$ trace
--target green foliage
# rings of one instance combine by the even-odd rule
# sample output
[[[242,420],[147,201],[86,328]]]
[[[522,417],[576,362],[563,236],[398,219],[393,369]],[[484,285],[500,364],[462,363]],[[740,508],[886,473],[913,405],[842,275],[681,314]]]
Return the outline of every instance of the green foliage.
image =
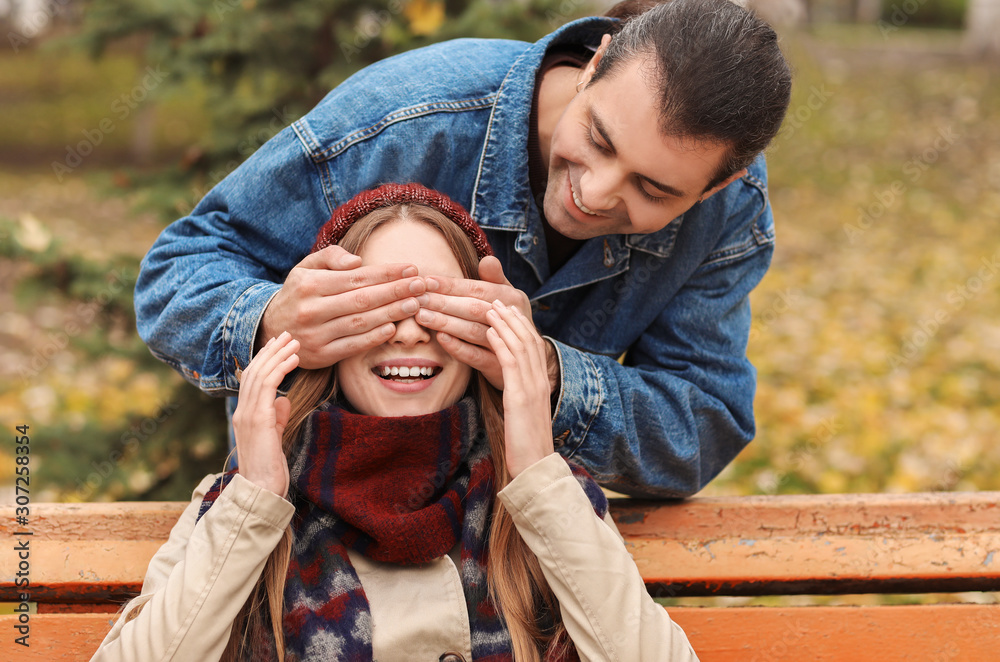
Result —
[[[881,18],[886,24],[896,26],[925,27],[959,29],[964,26],[966,11],[969,0],[882,0]]]
[[[0,88],[3,92],[3,101],[0,105],[0,142],[5,152],[29,155],[29,163],[45,154],[61,161],[67,158],[67,148],[75,148],[86,138],[85,131],[101,140],[87,160],[87,164],[120,161],[130,148],[139,115],[131,107],[121,99],[135,89],[140,88],[146,66],[132,54],[118,50],[109,53],[96,63],[75,53],[71,56],[50,42],[43,47],[16,53],[0,50]],[[150,91],[157,100],[154,111],[157,119],[151,138],[154,153],[177,152],[178,146],[189,145],[207,132],[207,120],[197,115],[203,103],[204,89],[193,79],[188,85]],[[106,130],[99,129],[103,120]]]
[[[204,113],[209,117],[209,131],[172,171],[142,182],[151,189],[150,202],[171,218],[188,212],[206,192],[262,144],[317,103],[333,87],[359,68],[396,53],[455,36],[499,37],[535,40],[567,21],[588,13],[589,4],[581,0],[525,0],[499,3],[488,0],[387,0],[361,3],[344,0],[317,0],[296,2],[220,0],[211,3],[167,0],[91,0],[82,33],[73,43],[96,57],[124,38],[139,38],[145,45],[146,62],[167,72],[167,84],[159,95],[173,88],[192,89],[192,82],[206,90]]]
[[[224,419],[221,402],[205,396],[152,356],[136,334],[132,295],[139,264],[135,257],[113,256],[104,261],[82,257],[62,241],[45,237],[44,230],[0,218],[0,233],[5,239],[0,250],[0,266],[17,265],[14,292],[19,312],[59,311],[58,318],[49,322],[29,360],[20,368],[18,379],[0,389],[1,400],[19,391],[32,414],[33,475],[38,485],[47,486],[54,497],[65,500],[134,499],[185,500],[194,484],[206,473],[221,470],[226,452]]]

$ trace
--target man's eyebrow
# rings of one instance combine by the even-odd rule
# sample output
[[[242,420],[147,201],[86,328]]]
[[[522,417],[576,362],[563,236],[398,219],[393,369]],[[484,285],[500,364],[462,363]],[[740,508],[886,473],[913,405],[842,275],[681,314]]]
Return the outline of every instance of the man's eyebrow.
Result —
[[[686,195],[678,189],[672,186],[658,182],[644,175],[636,174],[637,177],[647,182],[654,187],[667,194],[675,197],[682,198]]]
[[[608,135],[605,126],[593,107],[590,107],[590,114],[594,127],[606,144],[609,151],[616,154],[616,150],[612,141]],[[671,185],[661,183],[645,175],[636,173],[636,177],[648,183],[666,194],[681,198],[685,197],[686,194]]]

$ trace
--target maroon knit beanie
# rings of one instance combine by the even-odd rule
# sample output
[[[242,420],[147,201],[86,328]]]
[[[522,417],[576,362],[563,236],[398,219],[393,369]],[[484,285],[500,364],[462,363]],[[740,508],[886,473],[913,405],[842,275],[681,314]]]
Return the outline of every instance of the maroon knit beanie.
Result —
[[[320,230],[311,252],[315,252],[339,242],[354,223],[376,209],[402,203],[422,204],[437,210],[456,223],[471,240],[480,259],[494,254],[483,231],[463,207],[444,194],[415,183],[407,184],[386,184],[374,189],[363,191],[346,203],[337,208]]]

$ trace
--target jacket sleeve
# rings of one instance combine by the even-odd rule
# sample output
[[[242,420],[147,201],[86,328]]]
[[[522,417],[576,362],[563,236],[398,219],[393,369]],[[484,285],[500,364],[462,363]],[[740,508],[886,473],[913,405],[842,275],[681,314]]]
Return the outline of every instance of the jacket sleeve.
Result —
[[[638,570],[613,524],[597,518],[589,500],[566,464],[559,456],[552,454],[526,469],[498,494],[510,514],[521,536],[539,559],[544,576],[559,602],[564,623],[582,661],[627,662],[696,662],[697,658],[683,631],[649,595]]]
[[[123,615],[139,604],[145,604],[138,616],[127,623],[119,617],[93,657],[92,662],[212,661],[219,660],[229,638],[233,621],[259,578],[266,560],[278,543],[294,512],[294,507],[286,500],[237,474],[202,519],[195,523],[202,498],[217,476],[207,476],[194,491],[192,500],[172,530],[168,540],[151,560],[140,595],[124,606]]]
[[[553,418],[553,435],[564,443],[556,450],[585,467],[603,485],[626,494],[652,498],[675,498],[693,495],[719,473],[755,436],[753,404],[757,373],[745,354],[752,325],[749,295],[767,271],[773,252],[773,220],[765,200],[731,211],[730,225],[734,228],[700,264],[652,322],[629,347],[621,363],[612,357],[589,353],[551,338],[558,354],[562,383]]]
[[[235,395],[238,390],[237,370],[243,370],[251,358],[254,340],[261,317],[291,268],[307,254],[318,229],[329,216],[330,209],[315,168],[292,126],[275,136],[207,193],[192,211],[166,228],[143,259],[135,289],[135,306],[138,332],[155,356],[180,372],[190,382],[211,395]]]

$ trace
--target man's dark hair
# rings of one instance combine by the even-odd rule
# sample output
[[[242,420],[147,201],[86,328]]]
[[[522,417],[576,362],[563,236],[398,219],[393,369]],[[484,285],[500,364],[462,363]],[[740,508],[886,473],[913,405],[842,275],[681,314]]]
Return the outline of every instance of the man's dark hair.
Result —
[[[661,3],[634,0],[620,3],[609,10],[608,15],[622,19],[620,26],[599,63],[590,85],[610,74],[616,67],[637,57],[652,57],[656,67],[649,72],[649,83],[659,93],[661,130],[664,136],[702,140],[728,145],[729,150],[706,190],[751,164],[777,134],[789,103],[791,84],[790,69],[778,46],[776,33],[764,20],[728,0],[670,0]]]

